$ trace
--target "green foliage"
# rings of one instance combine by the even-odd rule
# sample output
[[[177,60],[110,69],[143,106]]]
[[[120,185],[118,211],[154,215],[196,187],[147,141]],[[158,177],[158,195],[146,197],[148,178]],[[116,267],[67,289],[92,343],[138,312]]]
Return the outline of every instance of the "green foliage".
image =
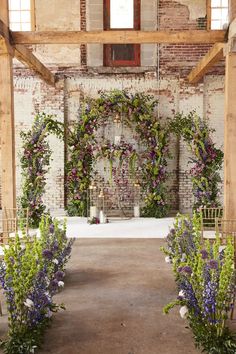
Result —
[[[170,232],[167,238],[167,246],[163,250],[167,255],[171,261],[179,293],[177,300],[173,301],[164,308],[164,313],[168,313],[174,306],[179,305],[185,310],[187,308],[187,318],[195,340],[196,347],[209,354],[231,354],[236,352],[236,338],[230,331],[226,324],[231,309],[233,299],[235,278],[234,269],[234,247],[232,237],[227,237],[227,243],[222,251],[219,236],[217,236],[215,242],[211,245],[209,241],[200,242],[200,216],[195,214],[193,219],[179,215],[176,219],[174,227]]]
[[[194,209],[197,209],[201,207],[216,207],[220,205],[219,198],[219,184],[221,180],[219,171],[221,170],[223,161],[223,152],[219,149],[215,147],[215,144],[212,140],[212,135],[214,130],[209,127],[208,121],[201,119],[195,112],[191,112],[185,116],[179,113],[172,122],[170,127],[173,132],[184,139],[193,155],[193,158],[189,161],[195,165],[190,171],[192,178],[194,199]]]
[[[42,199],[45,191],[46,181],[46,176],[49,169],[52,151],[51,150],[47,138],[50,134],[54,134],[59,138],[63,138],[63,125],[57,121],[50,115],[46,115],[44,112],[36,115],[32,128],[27,132],[21,132],[21,136],[23,143],[23,153],[20,159],[23,179],[22,188],[22,195],[20,198],[20,205],[22,209],[29,208],[29,221],[30,227],[38,227],[40,219],[45,212],[46,207],[45,206]]]
[[[68,142],[69,146],[67,168],[67,188],[68,202],[67,209],[69,215],[78,215],[85,216],[87,212],[87,191],[89,187],[93,170],[93,163],[96,158],[93,153],[93,151],[96,145],[95,132],[100,126],[106,124],[106,117],[111,115],[122,114],[123,123],[128,126],[135,124],[136,131],[139,136],[142,143],[146,149],[139,160],[143,160],[140,170],[142,171],[142,188],[146,196],[145,202],[145,206],[142,211],[143,216],[147,216],[158,217],[165,216],[168,210],[167,191],[165,184],[167,176],[166,168],[167,164],[169,137],[167,127],[161,126],[155,115],[155,110],[158,102],[151,96],[143,93],[130,94],[125,91],[114,90],[108,93],[100,92],[100,96],[96,99],[89,98],[85,101],[80,115],[79,120],[69,132],[69,138]],[[100,155],[105,154],[112,166],[114,159],[118,158],[121,164],[126,154],[122,146],[118,149],[111,144],[104,149],[101,147]],[[130,168],[134,175],[138,158],[136,152],[132,150],[128,157]]]
[[[47,217],[41,220],[40,227],[41,237],[37,237],[31,238],[25,235],[21,240],[17,235],[15,240],[10,241],[9,248],[5,247],[4,252],[4,259],[0,265],[0,280],[6,296],[8,315],[8,338],[0,344],[6,354],[23,354],[34,353],[35,349],[40,347],[45,329],[50,325],[52,313],[58,311],[59,308],[64,308],[63,304],[59,306],[53,302],[53,297],[60,287],[64,284],[62,280],[66,263],[69,259],[73,240],[67,240],[65,225],[61,228],[56,220],[54,221]]]

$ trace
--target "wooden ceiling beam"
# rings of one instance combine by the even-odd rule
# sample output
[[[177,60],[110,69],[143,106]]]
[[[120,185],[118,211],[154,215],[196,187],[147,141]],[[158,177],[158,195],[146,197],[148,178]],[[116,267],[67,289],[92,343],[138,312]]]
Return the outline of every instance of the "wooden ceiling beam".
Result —
[[[0,53],[7,53],[15,57],[25,65],[31,69],[32,69],[38,74],[39,74],[44,81],[51,85],[55,85],[55,75],[42,63],[40,61],[28,48],[22,45],[12,44],[11,32],[4,22],[0,20]]]
[[[225,35],[226,31],[222,30],[190,30],[174,32],[175,31],[138,31],[116,30],[114,31],[92,31],[88,32],[84,31],[45,31],[11,32],[14,44],[67,44],[96,43],[107,44],[152,43],[184,43],[188,44],[203,43],[208,43],[225,42]]]
[[[213,45],[213,46],[209,51],[200,61],[197,65],[190,73],[188,76],[189,83],[193,84],[198,83],[207,72],[218,62],[222,59],[224,58],[224,50],[225,44],[223,43],[217,43]]]
[[[42,79],[50,85],[54,86],[55,84],[55,75],[43,64],[40,61],[29,49],[22,45],[14,45],[14,56],[20,61],[24,64],[31,69],[33,69],[36,73],[40,75]]]

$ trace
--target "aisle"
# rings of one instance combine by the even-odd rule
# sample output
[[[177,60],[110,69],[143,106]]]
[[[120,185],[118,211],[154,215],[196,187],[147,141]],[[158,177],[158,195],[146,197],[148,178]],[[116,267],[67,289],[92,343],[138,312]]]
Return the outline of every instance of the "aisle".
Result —
[[[176,293],[174,282],[169,266],[163,262],[163,256],[159,249],[164,240],[152,239],[83,239],[76,241],[67,274],[66,283],[66,288],[57,296],[57,300],[65,303],[67,310],[56,315],[52,328],[46,333],[44,349],[39,353],[70,354],[196,354],[190,332],[185,327],[185,323],[179,316],[177,310],[168,316],[162,315],[162,306],[173,299]]]

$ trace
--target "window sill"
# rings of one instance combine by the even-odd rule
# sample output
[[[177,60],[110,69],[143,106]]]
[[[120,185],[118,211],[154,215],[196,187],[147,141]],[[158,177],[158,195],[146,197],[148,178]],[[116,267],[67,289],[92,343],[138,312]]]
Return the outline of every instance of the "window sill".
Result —
[[[141,74],[153,72],[156,72],[156,68],[155,66],[151,66],[145,67],[147,66],[143,67],[88,67],[88,73],[95,74]]]

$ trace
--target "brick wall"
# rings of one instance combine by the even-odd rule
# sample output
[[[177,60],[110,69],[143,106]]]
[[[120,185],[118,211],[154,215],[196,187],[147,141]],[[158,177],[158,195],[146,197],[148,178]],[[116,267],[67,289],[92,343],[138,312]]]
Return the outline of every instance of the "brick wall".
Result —
[[[134,68],[126,70],[106,71],[103,67],[103,45],[92,45],[75,45],[65,46],[59,45],[37,46],[36,55],[48,66],[57,72],[59,82],[56,89],[48,86],[30,71],[23,68],[15,71],[15,94],[16,136],[17,152],[21,152],[19,134],[20,130],[29,128],[35,113],[41,111],[55,114],[59,120],[71,122],[77,119],[82,97],[87,95],[96,96],[99,90],[126,89],[133,91],[142,91],[152,94],[159,99],[159,116],[163,121],[178,112],[187,113],[194,109],[202,116],[206,117],[216,130],[215,137],[219,147],[223,145],[224,83],[224,65],[223,61],[213,68],[199,85],[189,85],[185,78],[212,45],[142,45],[142,65],[149,69],[142,69]],[[36,0],[36,29],[41,30],[59,29],[64,30],[96,30],[103,29],[103,0],[53,0],[48,7],[47,0]],[[206,29],[206,0],[157,0],[142,0],[141,28],[145,30],[152,30],[158,28],[162,30]],[[190,167],[188,163],[189,155],[187,148],[183,142],[178,140],[173,136],[171,140],[171,150],[173,157],[168,163],[170,176],[169,183],[171,202],[173,210],[179,209],[184,212],[190,211],[192,204],[191,181],[189,173]],[[52,139],[51,144],[54,152],[52,167],[48,177],[47,190],[45,198],[48,207],[55,209],[64,208],[64,151],[65,147],[62,143]],[[17,159],[17,192],[19,196],[20,184],[19,156]],[[15,61],[15,67],[20,66]]]
[[[21,196],[21,179],[20,158],[22,150],[22,142],[20,136],[20,131],[26,131],[31,128],[34,117],[37,112],[44,112],[50,114],[55,115],[56,119],[62,122],[64,121],[64,106],[63,87],[62,83],[58,83],[57,89],[49,86],[32,74],[32,72],[22,70],[20,73],[16,70],[14,80],[15,104],[15,121],[16,143],[16,164],[17,186],[17,197]],[[48,139],[52,150],[52,161],[50,170],[47,179],[46,191],[44,199],[47,208],[54,209],[64,209],[64,143],[53,136]]]

